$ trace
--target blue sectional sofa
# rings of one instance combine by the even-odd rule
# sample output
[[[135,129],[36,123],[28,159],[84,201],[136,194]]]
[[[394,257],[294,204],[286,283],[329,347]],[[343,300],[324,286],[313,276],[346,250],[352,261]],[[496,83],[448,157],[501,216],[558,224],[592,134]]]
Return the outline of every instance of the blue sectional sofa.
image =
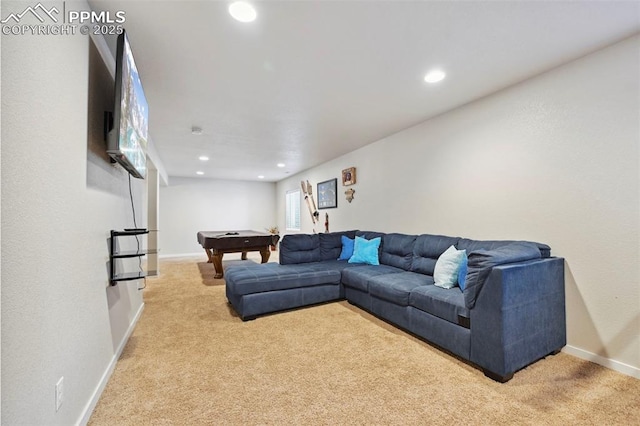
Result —
[[[564,259],[550,256],[550,247],[544,244],[519,241],[479,241],[456,237],[356,231],[308,235],[300,234],[285,236],[281,242],[279,263],[256,264],[252,263],[231,266],[225,272],[227,299],[242,319],[249,320],[263,314],[325,302],[344,299],[480,367],[488,377],[501,382],[509,380],[516,371],[543,357],[559,351],[566,343],[564,275]],[[466,251],[467,261],[466,285],[463,292],[457,287],[446,289],[434,285],[434,270],[441,255],[451,246]],[[378,265],[338,261],[343,248],[342,236],[353,239],[357,236],[372,240],[379,237]]]

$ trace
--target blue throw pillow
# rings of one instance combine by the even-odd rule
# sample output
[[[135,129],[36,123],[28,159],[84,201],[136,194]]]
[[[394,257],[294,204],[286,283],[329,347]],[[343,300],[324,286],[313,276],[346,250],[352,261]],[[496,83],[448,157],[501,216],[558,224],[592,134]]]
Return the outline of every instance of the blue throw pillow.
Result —
[[[354,249],[353,254],[347,263],[363,263],[373,265],[379,265],[378,251],[381,241],[380,236],[371,240],[367,240],[361,237],[355,236]]]
[[[465,251],[465,256],[464,256],[460,265],[460,267],[458,277],[458,284],[462,292],[463,291],[464,291],[466,284],[466,277],[468,269],[468,259]]]
[[[341,238],[342,246],[342,250],[340,256],[337,260],[349,260],[353,254],[354,248],[354,239],[351,239],[343,235]]]

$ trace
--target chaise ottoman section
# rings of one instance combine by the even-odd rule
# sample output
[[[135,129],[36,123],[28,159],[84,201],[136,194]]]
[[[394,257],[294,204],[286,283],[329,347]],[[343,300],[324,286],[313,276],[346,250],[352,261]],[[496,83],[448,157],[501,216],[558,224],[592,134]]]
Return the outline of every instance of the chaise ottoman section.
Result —
[[[261,265],[260,269],[251,266],[231,267],[225,271],[226,289],[227,298],[239,315],[244,320],[254,319],[257,315],[318,303],[335,300],[341,298],[341,273],[339,269],[331,269],[320,263],[315,263],[284,265],[270,263]]]

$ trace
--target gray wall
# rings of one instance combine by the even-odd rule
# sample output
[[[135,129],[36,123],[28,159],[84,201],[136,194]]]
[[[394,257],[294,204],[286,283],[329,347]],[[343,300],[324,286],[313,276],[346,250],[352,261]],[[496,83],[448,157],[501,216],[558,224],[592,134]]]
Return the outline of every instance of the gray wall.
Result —
[[[169,256],[197,254],[201,255],[206,259],[206,255],[196,240],[197,231],[254,230],[264,232],[266,228],[276,225],[275,184],[266,182],[232,181],[225,180],[171,177],[169,186],[160,187],[160,222],[159,243],[162,257]],[[230,254],[225,257],[235,256]]]
[[[340,175],[342,169],[354,166],[358,169],[354,200],[350,205],[342,195],[346,187],[339,187],[338,209],[320,211],[329,213],[332,231],[353,229],[454,235],[478,239],[530,239],[550,244],[554,255],[566,258],[566,280],[569,352],[640,378],[640,172],[639,163],[640,127],[639,47],[640,37],[632,38],[371,144],[337,159],[278,183],[277,192],[279,225],[283,230],[285,191],[298,188],[300,180],[308,179],[314,184]],[[303,204],[302,231],[312,231],[310,217]]]
[[[106,158],[102,138],[102,113],[112,102],[113,79],[88,36],[26,36],[2,36],[2,126],[1,130],[2,150],[1,168],[2,182],[2,292],[1,296],[2,350],[2,424],[49,425],[68,425],[84,421],[117,360],[117,356],[143,307],[142,294],[137,288],[139,281],[124,282],[115,287],[108,286],[108,230],[133,226],[127,174],[122,168],[110,164]],[[146,189],[144,181],[133,179],[132,186],[139,226],[146,223]],[[64,376],[64,403],[57,413],[55,405],[55,383]],[[69,8],[88,8],[85,2],[66,2]]]

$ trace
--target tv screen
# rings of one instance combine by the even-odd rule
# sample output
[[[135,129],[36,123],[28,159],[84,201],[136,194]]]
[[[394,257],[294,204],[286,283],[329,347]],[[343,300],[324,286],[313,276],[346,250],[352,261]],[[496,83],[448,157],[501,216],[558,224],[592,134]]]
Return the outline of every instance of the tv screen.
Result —
[[[113,114],[113,126],[109,132],[107,152],[110,156],[124,167],[132,176],[142,179],[146,178],[146,157],[148,134],[148,106],[129,42],[125,31],[118,36],[116,60],[115,91],[115,106]]]

